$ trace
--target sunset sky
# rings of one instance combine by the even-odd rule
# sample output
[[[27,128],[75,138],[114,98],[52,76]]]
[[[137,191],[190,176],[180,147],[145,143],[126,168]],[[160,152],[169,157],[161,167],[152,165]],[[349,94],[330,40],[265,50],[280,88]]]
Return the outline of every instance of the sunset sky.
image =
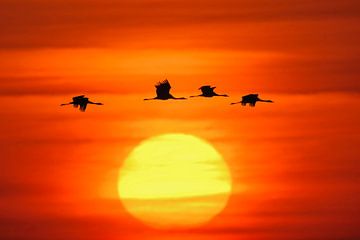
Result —
[[[170,239],[231,240],[360,240],[360,45],[360,2],[356,0],[100,0],[0,0],[0,239],[19,240],[83,240],[166,240]],[[232,181],[232,192],[225,209],[207,224],[188,230],[157,230],[148,227],[125,211],[117,192],[118,172],[127,156],[143,139],[167,133],[181,133],[194,135],[207,141],[222,155],[230,170]],[[217,85],[216,92],[229,94],[230,98],[194,99],[179,101],[142,101],[155,95],[154,83],[169,78],[174,96],[180,97],[198,94],[200,85]],[[95,101],[104,102],[104,106],[89,106],[85,114],[69,106],[58,106],[81,94],[85,94]],[[259,103],[253,108],[229,104],[250,93],[259,93],[262,98],[275,100],[273,104]]]

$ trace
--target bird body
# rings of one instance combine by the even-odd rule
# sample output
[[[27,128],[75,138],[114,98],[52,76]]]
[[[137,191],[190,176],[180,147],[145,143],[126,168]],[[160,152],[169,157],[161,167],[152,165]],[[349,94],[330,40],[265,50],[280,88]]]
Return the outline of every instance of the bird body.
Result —
[[[170,94],[171,85],[167,79],[163,80],[165,81],[159,82],[155,85],[156,91],[156,97],[152,98],[147,98],[143,100],[166,100],[170,99],[179,100],[187,99],[183,97],[177,98]]]
[[[87,108],[87,104],[102,105],[104,104],[102,103],[98,103],[90,101],[89,98],[86,98],[85,95],[79,95],[81,96],[76,96],[72,98],[73,101],[68,103],[62,104],[59,106],[72,105],[73,105],[74,108],[79,108],[80,111],[85,112],[86,108]]]
[[[205,85],[199,88],[200,91],[201,89],[202,94],[193,96],[189,96],[192,97],[206,97],[211,98],[209,97],[219,96],[228,97],[228,95],[224,94],[218,94],[214,92],[214,89],[217,87],[213,87],[209,85]]]
[[[241,105],[246,106],[246,104],[249,104],[249,106],[254,107],[255,107],[256,103],[259,102],[266,102],[273,103],[273,101],[271,100],[265,100],[258,98],[259,94],[250,94],[243,96],[241,101],[240,102],[230,103],[232,104],[236,104],[241,103]]]

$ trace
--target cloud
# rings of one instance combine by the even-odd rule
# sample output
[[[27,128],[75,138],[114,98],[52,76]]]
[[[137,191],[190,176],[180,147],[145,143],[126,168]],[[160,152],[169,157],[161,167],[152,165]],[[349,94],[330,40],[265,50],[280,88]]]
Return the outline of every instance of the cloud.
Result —
[[[36,183],[22,182],[18,179],[14,180],[6,179],[2,179],[1,183],[0,184],[0,194],[3,200],[6,198],[14,199],[15,198],[25,198],[38,197],[50,194],[54,193],[53,192],[53,186],[50,185],[45,183],[43,184]]]
[[[114,236],[121,236],[123,240],[131,234],[132,237],[137,236],[141,236],[146,230],[140,227],[136,227],[131,219],[125,221],[121,218],[108,218],[99,216],[93,217],[88,216],[84,217],[74,216],[70,217],[58,216],[29,216],[23,217],[13,216],[9,218],[0,217],[0,236],[4,239],[14,239],[18,240],[33,239],[46,240],[50,238],[55,240],[78,239],[110,239]]]
[[[360,82],[356,80],[360,74],[359,66],[360,62],[359,57],[331,54],[317,55],[297,55],[262,57],[255,54],[246,56],[242,51],[219,54],[220,64],[215,58],[216,54],[208,56],[207,52],[197,51],[198,56],[193,56],[194,52],[188,51],[188,58],[194,62],[169,64],[154,61],[161,58],[141,51],[127,54],[105,53],[100,52],[91,55],[85,51],[68,50],[66,55],[61,55],[62,50],[50,52],[47,61],[51,64],[43,63],[46,53],[34,52],[23,54],[15,61],[2,61],[3,76],[0,76],[0,96],[53,95],[100,94],[114,94],[152,96],[154,92],[153,84],[164,76],[156,72],[162,69],[173,68],[176,73],[169,76],[174,88],[174,93],[192,95],[197,92],[197,88],[207,79],[232,96],[239,98],[244,92],[255,92],[309,94],[335,92],[360,93]],[[143,74],[139,75],[136,69],[137,60],[140,67],[144,64]],[[181,73],[185,69],[192,69],[193,73],[189,74],[185,71]],[[135,57],[143,54],[144,58],[138,59]],[[11,57],[10,52],[3,57]],[[88,56],[91,60],[85,61]],[[253,63],[246,64],[247,60]]]
[[[252,28],[256,28],[256,23],[270,22],[327,21],[333,19],[347,19],[355,24],[358,14],[359,2],[354,0],[338,1],[315,1],[303,0],[291,1],[283,0],[271,1],[267,0],[253,1],[247,0],[237,1],[233,0],[217,1],[178,1],[152,0],[128,1],[115,1],[111,0],[101,1],[93,1],[75,0],[70,3],[57,0],[53,1],[35,0],[23,0],[15,1],[5,0],[0,2],[0,45],[2,49],[21,48],[69,47],[110,46],[114,44],[110,39],[119,44],[123,43],[130,44],[135,39],[144,40],[143,35],[149,35],[158,39],[167,38],[167,32],[182,32],[175,37],[181,37],[182,33],[188,37],[192,37],[185,33],[187,28],[194,27],[199,30],[208,24],[215,29],[228,29],[228,31],[241,31],[241,27],[236,27],[236,24],[254,23]],[[272,31],[277,31],[275,27]]]

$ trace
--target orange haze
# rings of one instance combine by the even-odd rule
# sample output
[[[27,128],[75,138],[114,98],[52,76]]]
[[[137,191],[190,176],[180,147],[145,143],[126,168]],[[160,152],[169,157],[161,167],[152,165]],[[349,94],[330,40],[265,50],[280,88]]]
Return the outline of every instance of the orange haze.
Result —
[[[359,2],[355,0],[162,0],[70,0],[0,0],[0,7],[0,172],[0,238],[17,240],[120,239],[185,239],[304,240],[351,240],[360,238],[360,165],[359,161],[360,119],[360,53]],[[117,196],[116,188],[118,170],[126,156],[143,139],[155,135],[172,132],[187,133],[204,138],[216,147],[230,167],[233,180],[233,193],[225,210],[212,221],[202,227],[185,231],[159,231],[149,229],[126,213]],[[185,101],[143,102],[142,98],[154,96],[154,83],[169,78],[174,96],[180,97],[197,94],[199,86],[208,84],[217,85],[217,93],[227,93],[231,98],[193,99]],[[70,107],[59,108],[59,104],[78,94],[86,94],[95,101],[105,102],[105,106],[90,106],[84,114]],[[248,93],[260,93],[263,98],[275,100],[275,104],[259,103],[255,108],[228,105]]]

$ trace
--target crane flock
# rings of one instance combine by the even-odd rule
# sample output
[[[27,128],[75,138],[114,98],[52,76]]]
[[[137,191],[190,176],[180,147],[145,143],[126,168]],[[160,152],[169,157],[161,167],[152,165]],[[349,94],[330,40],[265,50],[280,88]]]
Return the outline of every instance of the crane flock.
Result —
[[[171,99],[176,100],[185,100],[188,98],[182,97],[175,97],[170,93],[171,87],[170,82],[166,79],[163,81],[159,82],[155,85],[156,91],[156,96],[152,98],[146,98],[143,100],[167,100]],[[89,101],[90,100],[84,96],[86,95],[81,95],[72,98],[73,101],[68,103],[62,104],[59,106],[69,105],[73,105],[73,107],[78,108],[79,106],[79,110],[83,112],[86,110],[87,104],[102,105],[104,103],[100,103]],[[259,98],[259,94],[249,94],[242,97],[241,101],[231,103],[231,105],[240,104],[245,107],[248,103],[250,107],[255,107],[257,102],[264,102],[273,103],[273,100],[264,100]],[[190,96],[190,98],[197,97],[204,97],[208,98],[217,97],[230,97],[226,94],[217,94],[214,90],[216,87],[209,85],[204,85],[199,88],[202,94]]]

